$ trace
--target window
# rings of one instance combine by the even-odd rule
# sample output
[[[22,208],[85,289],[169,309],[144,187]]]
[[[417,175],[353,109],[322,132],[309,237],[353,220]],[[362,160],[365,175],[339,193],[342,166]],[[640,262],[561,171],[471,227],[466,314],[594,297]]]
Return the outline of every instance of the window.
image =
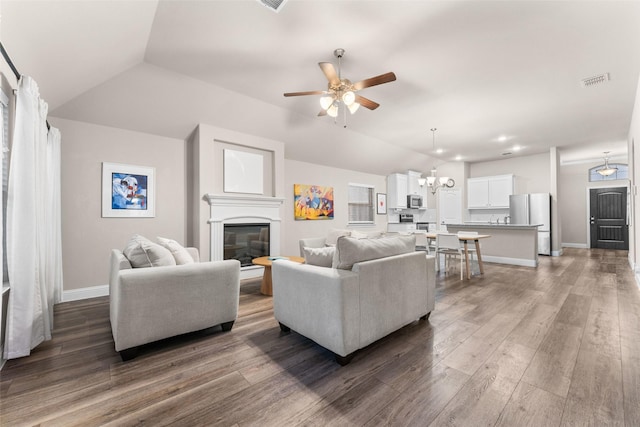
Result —
[[[374,224],[375,206],[375,200],[374,187],[369,185],[357,184],[349,184],[348,189],[348,224]]]
[[[604,181],[615,180],[621,180],[628,179],[628,164],[609,163],[609,168],[617,168],[617,171],[611,175],[607,176],[601,175],[596,171],[605,167],[604,164],[589,169],[589,181],[592,182]]]

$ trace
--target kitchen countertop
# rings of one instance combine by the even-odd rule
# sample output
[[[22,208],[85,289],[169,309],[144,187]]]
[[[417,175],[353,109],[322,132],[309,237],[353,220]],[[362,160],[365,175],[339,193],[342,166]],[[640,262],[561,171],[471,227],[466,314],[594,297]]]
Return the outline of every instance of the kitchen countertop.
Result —
[[[494,229],[498,228],[503,229],[535,229],[543,224],[499,224],[483,222],[467,222],[462,224],[447,224],[448,226],[470,228],[487,228]]]
[[[482,234],[490,235],[492,238],[482,239],[482,255],[483,261],[532,267],[538,266],[538,229],[539,225],[517,224],[490,224],[487,222],[468,222],[461,224],[447,224],[447,229],[453,233],[463,233],[472,231]]]

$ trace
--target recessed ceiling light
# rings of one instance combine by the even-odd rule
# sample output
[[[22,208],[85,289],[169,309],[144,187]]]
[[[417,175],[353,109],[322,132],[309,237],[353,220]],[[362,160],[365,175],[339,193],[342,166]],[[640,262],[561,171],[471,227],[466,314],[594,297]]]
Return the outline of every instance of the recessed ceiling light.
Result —
[[[508,138],[506,136],[502,135],[503,136],[498,137],[498,141],[500,142],[504,142],[507,141]]]
[[[514,151],[518,151],[522,148],[518,145],[514,145],[516,146],[513,146],[512,150]]]
[[[461,155],[457,155],[455,158],[456,161],[458,161],[462,160],[462,156]]]
[[[441,148],[438,148],[436,151],[437,154],[441,154],[445,151]]]

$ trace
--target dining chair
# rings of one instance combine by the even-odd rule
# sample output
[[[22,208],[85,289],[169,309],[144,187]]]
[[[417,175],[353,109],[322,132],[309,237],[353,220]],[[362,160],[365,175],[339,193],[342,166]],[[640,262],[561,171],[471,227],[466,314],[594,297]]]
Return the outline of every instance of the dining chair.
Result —
[[[463,281],[463,276],[464,254],[457,234],[451,233],[438,233],[436,236],[436,253],[438,269],[440,262],[440,255],[445,255],[445,270],[449,271],[451,258],[459,257],[460,261],[460,277]]]
[[[429,255],[430,251],[429,244],[429,240],[426,235],[426,233],[416,232],[414,234],[416,238],[416,250],[421,250],[426,251]]]

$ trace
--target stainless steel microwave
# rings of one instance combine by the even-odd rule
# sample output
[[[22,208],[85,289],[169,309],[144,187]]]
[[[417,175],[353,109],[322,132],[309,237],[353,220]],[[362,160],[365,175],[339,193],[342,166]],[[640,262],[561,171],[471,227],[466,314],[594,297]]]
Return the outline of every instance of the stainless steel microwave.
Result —
[[[422,196],[418,195],[408,195],[407,198],[407,208],[421,208],[423,205],[423,200]]]

